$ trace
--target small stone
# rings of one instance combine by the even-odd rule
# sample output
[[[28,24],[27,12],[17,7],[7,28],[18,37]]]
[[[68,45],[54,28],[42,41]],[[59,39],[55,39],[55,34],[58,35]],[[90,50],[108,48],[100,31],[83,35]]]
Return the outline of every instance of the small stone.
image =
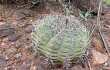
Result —
[[[27,34],[28,33],[30,33],[36,28],[34,26],[30,25],[28,25],[26,29]]]
[[[36,67],[35,66],[31,66],[30,69],[31,70],[36,70]]]
[[[20,9],[18,11],[17,9],[14,13],[14,14],[15,17],[14,17],[16,20],[20,20],[25,18],[29,16],[30,14],[28,10]]]
[[[0,70],[4,69],[6,65],[6,61],[4,57],[0,56]]]
[[[0,30],[0,38],[1,38],[12,35],[12,33],[13,35],[15,30],[13,29],[6,29],[4,30]]]
[[[102,42],[95,37],[93,39],[93,44],[95,49],[100,52],[106,52],[106,50],[103,45]]]
[[[8,37],[8,40],[13,42],[18,40],[21,36],[22,35],[17,33],[15,34],[14,34]]]
[[[93,49],[92,52],[93,58],[92,56],[93,65],[96,66],[104,63],[108,60],[108,56],[99,52],[97,52],[97,51]]]
[[[14,34],[15,29],[12,25],[8,24],[4,24],[0,26],[0,38],[1,38],[12,35],[13,34]]]
[[[16,20],[20,20],[26,17],[23,13],[15,12],[14,15],[15,13],[15,18]]]

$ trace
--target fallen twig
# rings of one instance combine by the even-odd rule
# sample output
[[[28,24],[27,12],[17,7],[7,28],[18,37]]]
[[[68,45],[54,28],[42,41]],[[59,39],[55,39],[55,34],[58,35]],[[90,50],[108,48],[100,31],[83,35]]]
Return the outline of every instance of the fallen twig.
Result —
[[[102,6],[102,1],[100,1],[98,11],[97,17],[97,21],[99,33],[103,42],[104,46],[106,49],[109,56],[110,56],[109,48],[108,47],[105,41],[100,28],[100,12],[102,7],[101,4]]]
[[[89,69],[90,70],[92,70],[91,65],[87,56],[88,55],[84,55],[87,61],[87,62]]]

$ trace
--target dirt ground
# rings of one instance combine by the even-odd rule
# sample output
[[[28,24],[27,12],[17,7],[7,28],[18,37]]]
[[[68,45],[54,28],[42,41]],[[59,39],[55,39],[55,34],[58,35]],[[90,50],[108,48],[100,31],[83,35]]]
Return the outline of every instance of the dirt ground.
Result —
[[[46,66],[45,62],[44,57],[41,57],[40,61],[38,61],[40,63],[36,63],[37,61],[37,59],[35,57],[34,51],[32,45],[32,44],[30,41],[31,37],[31,33],[34,28],[34,26],[33,25],[37,23],[36,21],[41,18],[45,15],[53,12],[54,10],[54,14],[58,14],[63,12],[62,9],[57,6],[51,6],[52,9],[51,10],[48,8],[41,5],[39,7],[32,9],[30,8],[26,5],[21,6],[17,5],[1,4],[0,5],[0,70],[46,70]],[[98,27],[96,27],[95,31],[92,33],[91,37],[91,41],[92,41],[89,48],[88,49],[87,53],[87,57],[88,58],[84,57],[85,60],[79,62],[73,65],[72,64],[71,70],[110,70],[110,58],[108,54],[110,47],[110,7],[104,6],[103,11],[100,18],[100,23],[101,35],[99,31],[98,32]],[[97,17],[96,15],[93,15],[91,19],[90,17],[87,22],[83,21],[87,28],[90,33],[92,32],[94,27],[97,26]],[[59,68],[56,69],[60,70],[64,70],[65,69]],[[108,48],[108,52],[107,49],[105,47],[106,45]],[[103,40],[104,38],[104,42]],[[53,70],[52,68],[51,70]]]

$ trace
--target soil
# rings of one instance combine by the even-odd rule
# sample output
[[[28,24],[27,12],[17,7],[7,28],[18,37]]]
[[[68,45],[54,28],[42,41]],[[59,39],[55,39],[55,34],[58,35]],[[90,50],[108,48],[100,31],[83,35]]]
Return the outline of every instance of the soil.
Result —
[[[37,7],[32,8],[28,6],[26,5],[28,4],[22,5],[20,5],[0,4],[0,70],[45,70],[48,68],[45,62],[45,57],[41,56],[39,61],[36,57],[34,53],[33,46],[31,42],[31,34],[34,28],[34,26],[37,22],[37,20],[41,19],[44,15],[52,13],[53,14],[57,14],[64,13],[61,7],[57,5],[50,5],[50,7],[48,7],[42,4]],[[105,43],[103,42],[100,34],[98,30],[99,26],[98,28],[97,26],[94,32],[92,33],[91,37],[91,41],[92,41],[87,51],[87,55],[86,53],[87,58],[86,60],[86,57],[83,57],[83,60],[81,60],[77,63],[71,66],[70,70],[110,70],[110,59],[108,55],[107,49],[106,49],[104,44],[106,44],[110,49],[110,37],[109,39],[110,33],[110,7],[104,6],[102,15],[101,15],[100,19],[101,19],[100,23],[101,25],[100,29],[104,39]],[[88,33],[91,33],[95,25],[96,26],[97,24],[97,16],[93,14],[92,18],[89,18],[88,21],[84,21],[81,19],[84,24],[87,28],[88,29]],[[106,61],[102,60],[102,64],[99,60],[99,62],[96,61],[94,64],[95,59],[93,62],[94,57],[95,57],[93,53],[92,54],[92,50],[95,50],[100,53],[107,57],[107,59]],[[61,68],[57,68],[57,70],[66,70]],[[49,70],[53,70],[55,69],[51,69]],[[103,58],[103,55],[102,57],[99,58]],[[98,64],[95,64],[96,63]]]

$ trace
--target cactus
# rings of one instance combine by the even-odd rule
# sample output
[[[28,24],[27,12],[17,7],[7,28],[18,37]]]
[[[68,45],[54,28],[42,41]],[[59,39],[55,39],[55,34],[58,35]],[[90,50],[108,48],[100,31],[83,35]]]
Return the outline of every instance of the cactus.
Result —
[[[81,24],[80,25],[80,21],[73,16],[71,15],[66,16],[58,15],[48,15],[37,22],[39,23],[36,25],[35,32],[33,32],[32,37],[32,41],[33,43],[38,45],[37,48],[40,54],[46,55],[44,56],[47,58],[49,58],[54,62],[60,63],[59,64],[67,62],[66,63],[68,62],[66,61],[70,62],[74,61],[75,62],[84,54],[88,46],[89,42],[89,36],[85,27]]]

